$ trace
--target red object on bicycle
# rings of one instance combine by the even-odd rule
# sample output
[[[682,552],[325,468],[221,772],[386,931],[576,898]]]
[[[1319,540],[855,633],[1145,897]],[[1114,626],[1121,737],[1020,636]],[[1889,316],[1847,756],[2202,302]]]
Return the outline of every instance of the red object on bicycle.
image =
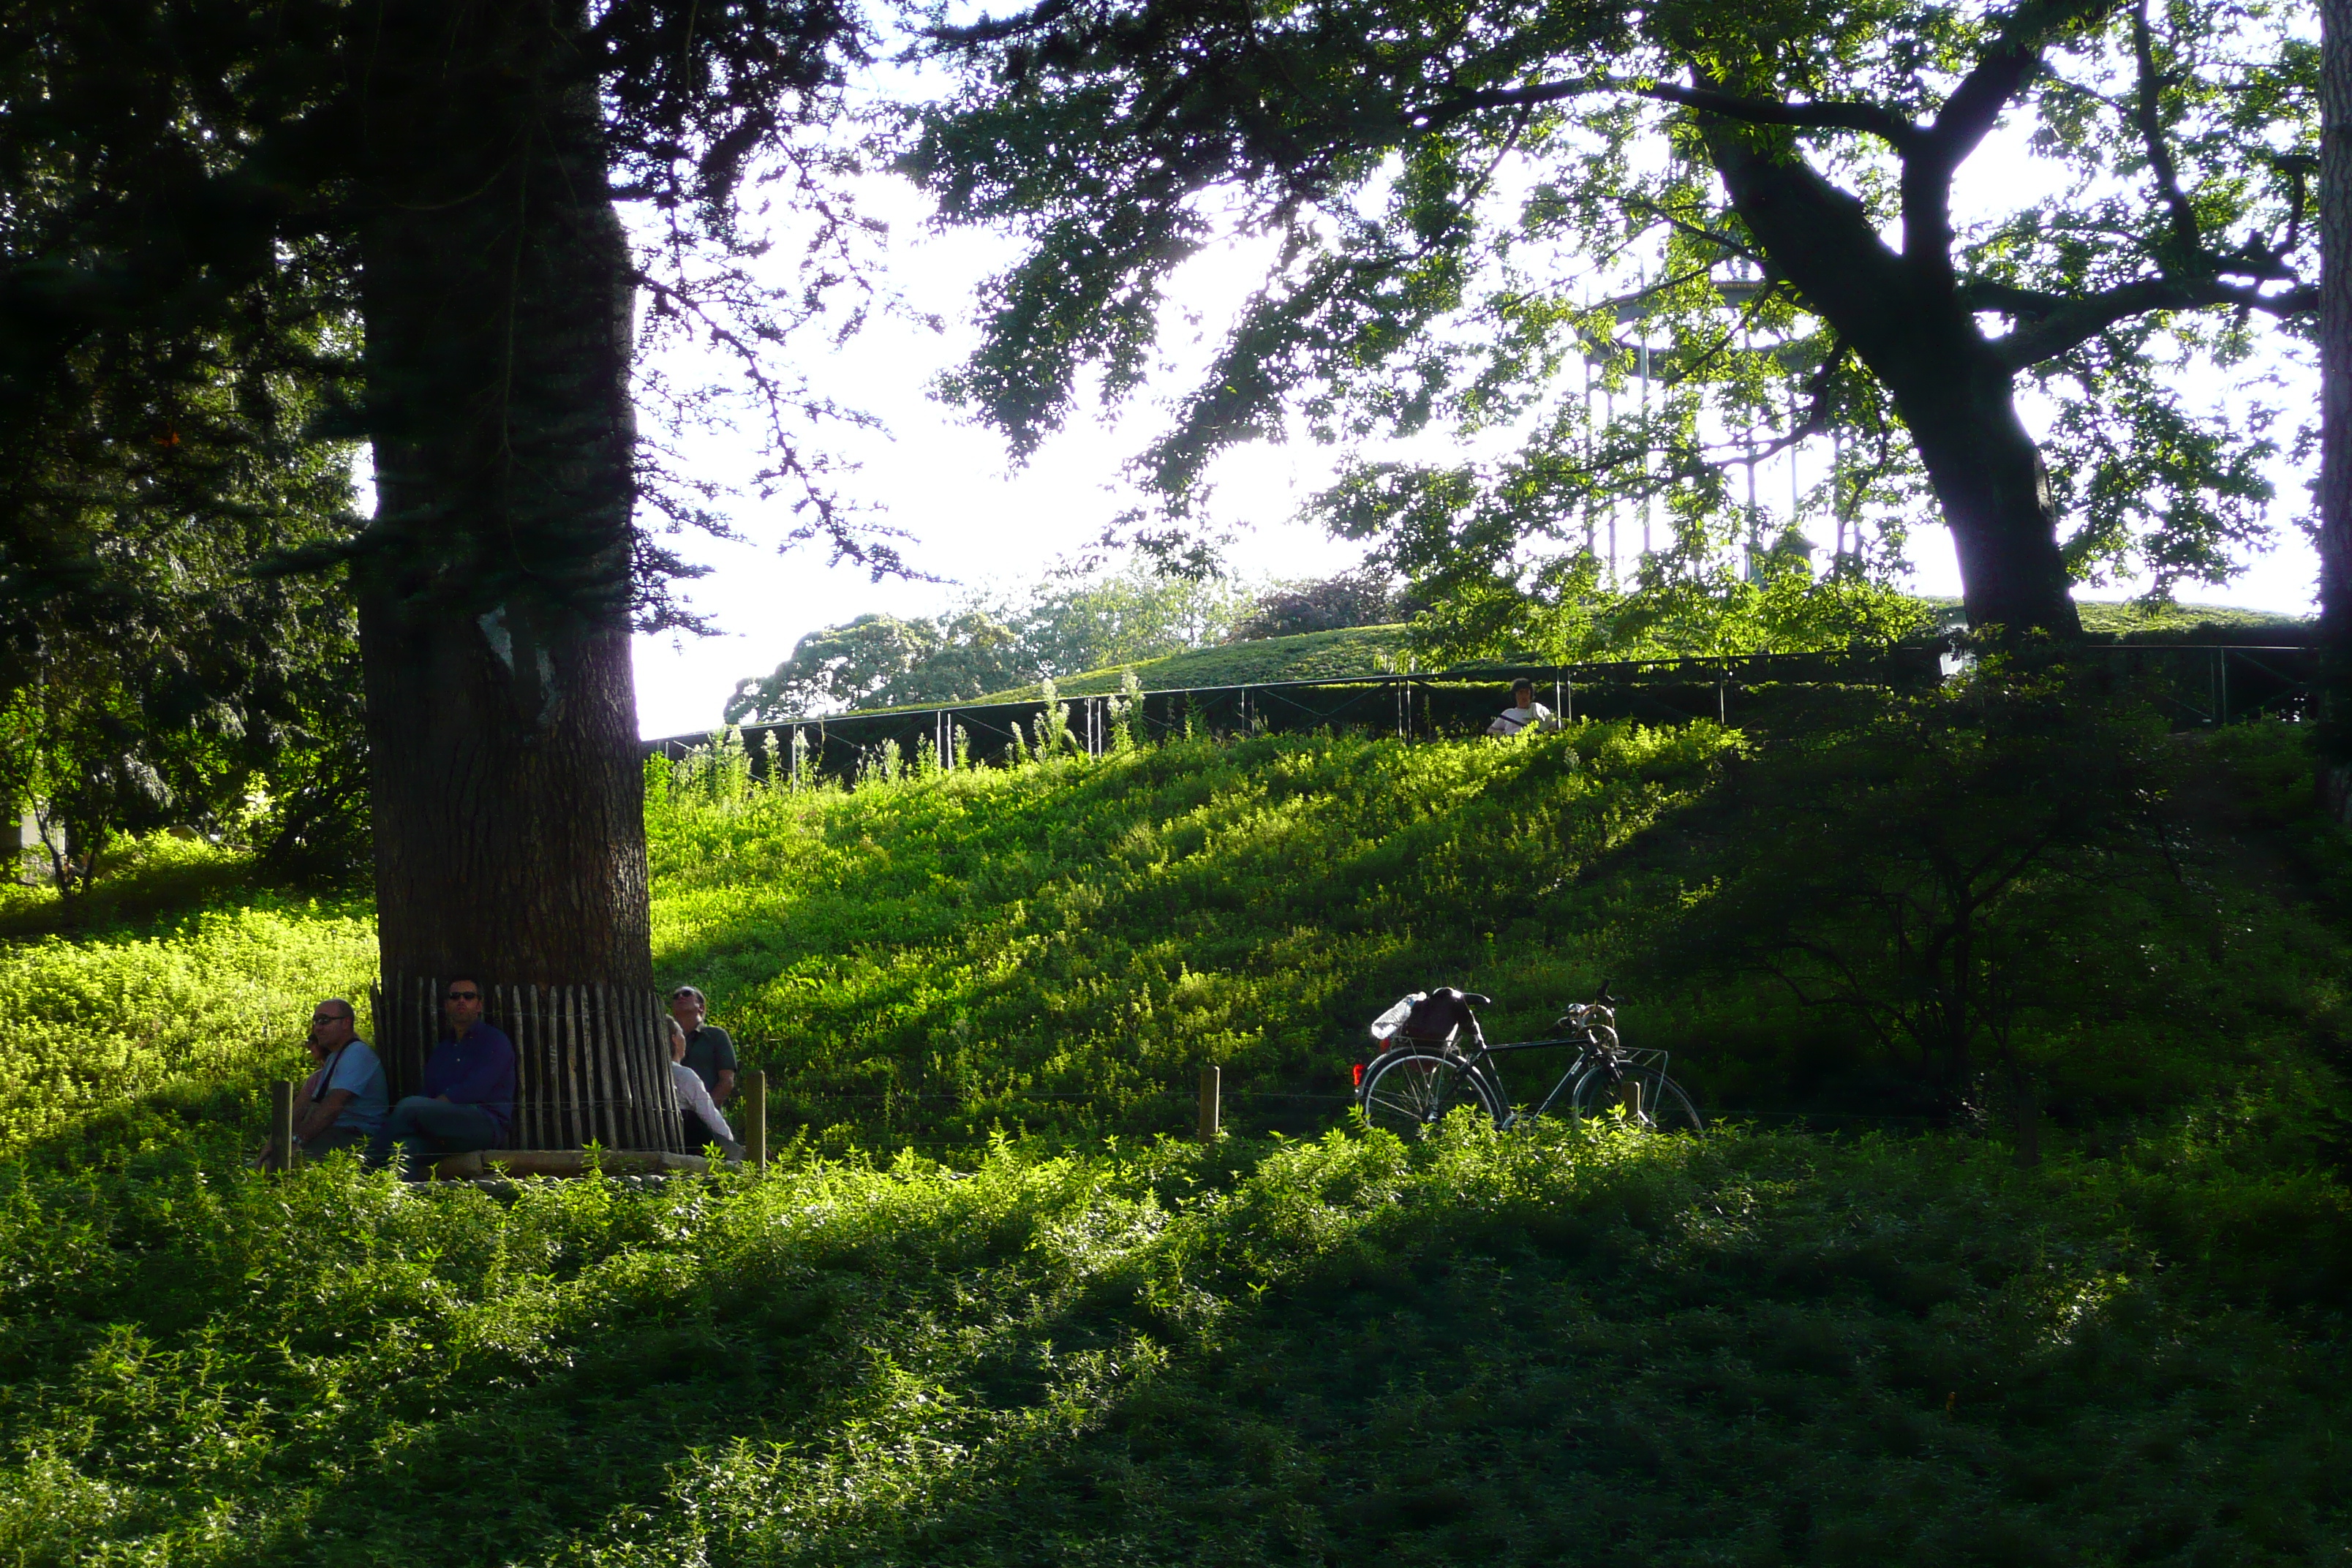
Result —
[[[1354,1087],[1360,1089],[1363,1079],[1365,1069],[1365,1065],[1361,1063],[1355,1063],[1352,1068],[1353,1082]]]

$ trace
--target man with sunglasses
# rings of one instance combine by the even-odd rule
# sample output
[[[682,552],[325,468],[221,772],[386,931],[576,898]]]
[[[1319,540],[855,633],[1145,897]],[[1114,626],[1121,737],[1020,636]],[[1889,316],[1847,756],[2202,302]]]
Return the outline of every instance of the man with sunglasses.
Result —
[[[347,999],[331,997],[315,1005],[306,1042],[315,1069],[299,1089],[292,1119],[293,1142],[305,1156],[317,1161],[340,1149],[365,1150],[387,1117],[387,1084],[380,1061],[367,1043],[357,1037],[355,1013]],[[274,1143],[263,1158],[275,1153]]]
[[[370,1151],[371,1163],[383,1163],[396,1143],[403,1152],[403,1176],[414,1180],[422,1176],[424,1162],[446,1155],[503,1147],[510,1126],[516,1082],[516,1052],[508,1036],[483,1019],[483,990],[477,979],[452,979],[445,991],[444,1008],[448,1032],[426,1061],[417,1094],[404,1099],[394,1107]]]

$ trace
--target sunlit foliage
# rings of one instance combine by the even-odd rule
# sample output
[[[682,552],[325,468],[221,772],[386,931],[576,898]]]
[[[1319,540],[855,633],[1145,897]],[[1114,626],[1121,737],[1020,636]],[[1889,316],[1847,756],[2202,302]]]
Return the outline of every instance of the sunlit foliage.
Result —
[[[775,1174],[626,1192],[607,1182],[538,1184],[504,1202],[467,1187],[417,1194],[342,1166],[278,1180],[157,1160],[131,1178],[0,1180],[1,1545],[26,1563],[562,1563],[622,1564],[1446,1563],[2086,1561],[2124,1543],[2143,1563],[2290,1562],[2342,1549],[2347,1496],[2332,1429],[2345,1373],[2315,1308],[2351,1281],[2341,1188],[2261,1173],[2265,1147],[2242,1130],[2022,1177],[1961,1142],[1835,1144],[1793,1136],[1673,1140],[1578,1129],[1510,1139],[1459,1125],[1423,1146],[1340,1132],[1307,1143],[988,1152],[963,1168],[787,1155]]]

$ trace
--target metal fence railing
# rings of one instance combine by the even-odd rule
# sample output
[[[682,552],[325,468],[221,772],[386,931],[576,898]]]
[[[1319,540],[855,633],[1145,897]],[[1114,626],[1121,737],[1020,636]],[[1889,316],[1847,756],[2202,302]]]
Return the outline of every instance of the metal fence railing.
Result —
[[[1328,730],[1389,735],[1404,740],[1455,738],[1480,733],[1508,700],[1510,683],[1523,677],[1563,717],[1678,723],[1697,719],[1769,721],[1770,710],[1806,688],[1864,685],[1913,689],[1931,687],[1953,672],[1958,661],[1937,644],[1864,651],[1624,661],[1569,666],[1499,665],[1428,673],[1384,674],[1146,691],[1133,718],[1146,739],[1196,733],[1213,737]],[[770,735],[778,767],[798,766],[813,776],[852,777],[887,745],[910,759],[926,750],[943,766],[1001,762],[1021,744],[1034,744],[1042,699],[816,716],[741,727],[757,773],[764,774]],[[2307,708],[2319,655],[2309,646],[2148,644],[2089,645],[2075,657],[2105,670],[2115,689],[2152,702],[2181,729],[2264,716],[2301,718]],[[1097,755],[1112,742],[1113,694],[1064,694],[1072,742]],[[646,753],[681,757],[710,739],[700,733],[645,742]]]

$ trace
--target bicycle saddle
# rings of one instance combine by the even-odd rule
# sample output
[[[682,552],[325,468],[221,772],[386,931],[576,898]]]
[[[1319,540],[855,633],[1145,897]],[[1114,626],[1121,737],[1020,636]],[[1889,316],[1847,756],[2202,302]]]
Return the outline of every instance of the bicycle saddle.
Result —
[[[1492,1005],[1490,997],[1449,987],[1439,987],[1416,1005],[1399,1029],[1400,1034],[1420,1040],[1449,1040],[1469,1018],[1472,1006]]]

